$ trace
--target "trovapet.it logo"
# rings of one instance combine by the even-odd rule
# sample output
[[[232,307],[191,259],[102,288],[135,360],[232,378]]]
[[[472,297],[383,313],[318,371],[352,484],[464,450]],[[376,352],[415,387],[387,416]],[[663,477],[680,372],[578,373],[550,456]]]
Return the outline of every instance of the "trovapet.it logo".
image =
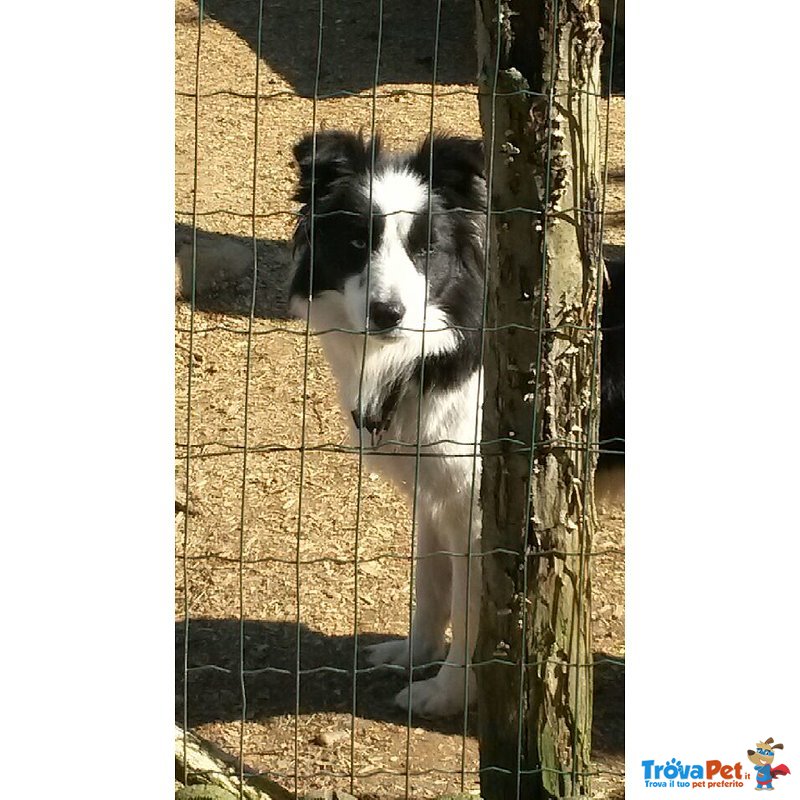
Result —
[[[775,752],[784,748],[784,744],[776,743],[772,737],[756,744],[756,749],[747,749],[747,759],[752,765],[743,766],[741,761],[730,762],[717,759],[710,759],[684,762],[676,758],[661,762],[652,759],[641,761],[643,783],[645,787],[651,789],[740,789],[746,786],[761,791],[770,791],[776,788],[773,783],[777,778],[790,775],[790,771],[786,764],[774,765]]]
[[[685,763],[675,758],[663,763],[652,760],[642,761],[644,784],[646,788],[742,788],[750,775],[743,768],[741,762],[730,764],[713,758],[699,763]]]

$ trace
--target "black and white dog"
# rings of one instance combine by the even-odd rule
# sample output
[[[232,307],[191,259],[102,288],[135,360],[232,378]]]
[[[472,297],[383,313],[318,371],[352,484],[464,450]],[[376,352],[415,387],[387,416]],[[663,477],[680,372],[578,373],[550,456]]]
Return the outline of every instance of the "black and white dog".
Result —
[[[338,131],[324,131],[304,137],[293,150],[301,173],[296,199],[303,204],[294,239],[294,275],[290,291],[290,310],[317,331],[339,385],[341,403],[356,437],[367,444],[365,459],[415,499],[417,536],[415,581],[416,603],[410,639],[379,644],[368,649],[369,663],[410,666],[445,659],[437,674],[398,693],[396,703],[426,717],[457,713],[475,693],[473,673],[465,674],[475,649],[480,604],[481,559],[467,556],[480,553],[480,458],[482,375],[480,360],[480,326],[482,322],[486,191],[482,143],[461,137],[437,136],[427,139],[416,152],[396,156],[357,135]],[[452,634],[448,649],[445,634],[449,623]]]

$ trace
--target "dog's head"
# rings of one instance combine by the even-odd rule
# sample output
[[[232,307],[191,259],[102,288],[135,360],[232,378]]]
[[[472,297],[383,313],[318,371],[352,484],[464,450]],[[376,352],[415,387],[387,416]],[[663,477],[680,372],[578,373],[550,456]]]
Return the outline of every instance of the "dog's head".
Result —
[[[783,749],[783,743],[774,743],[772,736],[765,741],[757,743],[757,748],[755,751],[751,750],[747,751],[748,758],[754,765],[761,766],[772,764],[775,754],[775,749]]]
[[[447,324],[447,309],[441,301],[446,287],[451,294],[467,259],[478,262],[481,249],[481,210],[484,205],[483,156],[480,142],[457,137],[429,137],[417,151],[400,157],[385,152],[379,139],[368,141],[361,136],[339,131],[323,131],[305,136],[293,149],[300,173],[296,199],[303,203],[294,240],[295,273],[290,292],[290,308],[295,315],[304,319],[311,310],[311,324],[318,329],[334,327],[367,332],[385,344],[429,331],[442,330]]]

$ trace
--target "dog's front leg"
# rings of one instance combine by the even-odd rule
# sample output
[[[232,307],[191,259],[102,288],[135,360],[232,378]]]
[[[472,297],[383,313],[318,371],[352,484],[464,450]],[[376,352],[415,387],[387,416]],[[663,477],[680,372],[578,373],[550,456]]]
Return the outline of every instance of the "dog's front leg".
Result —
[[[410,638],[381,643],[367,648],[367,660],[371,665],[392,664],[408,667],[411,661],[416,666],[443,660],[446,652],[445,633],[451,610],[451,559],[445,546],[441,545],[433,521],[423,510],[418,513],[417,534],[418,545],[414,576],[416,605],[412,620]]]
[[[466,552],[451,556],[452,584],[452,640],[446,660],[435,677],[414,683],[400,692],[396,698],[397,704],[404,708],[411,706],[414,713],[428,717],[448,716],[463,711],[465,703],[469,704],[476,699],[476,687],[474,675],[470,667],[477,641],[482,580],[479,536],[474,532],[470,558]]]

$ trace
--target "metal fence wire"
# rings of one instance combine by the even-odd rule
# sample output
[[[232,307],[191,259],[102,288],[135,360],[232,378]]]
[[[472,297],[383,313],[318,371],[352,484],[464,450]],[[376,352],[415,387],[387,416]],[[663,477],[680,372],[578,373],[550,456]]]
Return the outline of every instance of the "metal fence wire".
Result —
[[[482,773],[509,769],[478,761],[475,711],[467,702],[456,717],[431,721],[391,706],[392,697],[404,684],[412,698],[418,678],[445,666],[442,658],[414,667],[366,664],[361,650],[413,624],[416,571],[426,558],[465,559],[468,597],[478,559],[520,552],[501,547],[473,552],[473,512],[480,493],[480,463],[499,446],[528,458],[530,477],[541,448],[554,445],[583,451],[583,524],[593,524],[593,454],[618,454],[619,441],[593,439],[591,425],[570,440],[526,441],[512,431],[484,441],[477,407],[472,440],[421,441],[428,307],[421,323],[415,440],[376,442],[362,425],[350,444],[334,420],[337,404],[318,346],[323,336],[346,334],[362,343],[357,408],[361,409],[370,328],[311,327],[312,300],[303,319],[291,320],[284,307],[290,259],[287,238],[302,213],[291,200],[295,176],[288,157],[298,136],[311,132],[311,185],[316,187],[319,133],[331,127],[327,103],[356,103],[367,112],[357,115],[369,146],[369,174],[374,176],[381,133],[394,143],[433,136],[457,103],[472,103],[476,139],[479,90],[471,81],[442,83],[444,19],[473,10],[462,0],[426,0],[419,18],[431,21],[429,56],[413,60],[412,77],[428,69],[430,82],[384,82],[386,40],[400,12],[398,2],[247,0],[226,3],[180,0],[176,113],[184,132],[178,142],[178,228],[185,244],[176,330],[177,463],[177,726],[211,740],[231,757],[240,797],[251,797],[258,778],[267,797],[433,797],[456,793],[478,796]],[[466,551],[418,552],[419,478],[425,459],[443,458],[433,445],[447,445],[449,458],[467,458],[472,466]],[[605,711],[598,703],[621,703],[622,644],[612,654],[590,651],[570,666],[577,682],[599,677],[594,710],[606,752],[592,757],[591,775],[610,797],[623,795],[621,708]],[[537,326],[488,322],[491,223],[515,215],[542,218],[537,208],[493,208],[496,147],[486,147],[484,285],[479,326],[449,326],[478,335],[481,364],[489,337],[514,329],[536,331],[540,347],[531,357],[538,393],[544,333],[562,334],[565,326],[549,329],[542,309]],[[601,247],[606,232],[612,109],[618,8],[614,0],[608,11],[601,195],[597,209]],[[349,65],[325,62],[326,42],[340,42],[346,25],[355,38],[354,59],[371,49],[371,86],[332,86]],[[414,479],[408,511],[371,471],[370,458],[412,457]],[[301,82],[291,61],[284,80],[269,59],[278,44],[291,55],[294,46],[284,24],[293,18],[315,42]],[[518,660],[515,797],[524,797],[524,769],[524,672],[541,665]],[[621,540],[607,536],[587,552],[556,554],[577,559],[580,586],[590,580],[585,563],[621,564]],[[429,148],[424,279],[427,286],[436,215],[469,212],[434,205],[434,147]],[[317,225],[326,218],[312,187],[308,204],[310,288],[313,284]],[[375,208],[369,179],[366,297],[370,294]],[[602,321],[599,303],[590,332],[595,373],[599,369]],[[495,660],[477,660],[465,646],[462,690],[466,699],[470,674]],[[500,52],[498,47],[489,101],[531,91],[504,92],[499,86]],[[620,627],[621,579],[609,592],[611,616]],[[402,115],[410,103],[416,110],[425,127],[408,131]],[[490,143],[502,136],[493,113],[483,134]],[[562,767],[577,780],[581,772],[574,740],[572,761]],[[247,89],[237,67],[249,58],[252,89]],[[208,778],[209,769],[177,776],[187,784]],[[521,556],[523,595],[527,596],[529,558]],[[559,99],[553,86],[538,96],[548,105]],[[548,188],[552,175],[549,147],[543,181]],[[522,640],[528,636],[529,615],[522,613]],[[323,605],[329,630],[317,630]],[[347,523],[326,516],[345,509]],[[594,609],[593,619],[605,619],[606,606]],[[367,630],[381,620],[393,630]],[[592,391],[591,407],[596,415],[600,400]],[[265,142],[274,163],[265,167]],[[210,161],[220,164],[215,183]],[[564,215],[588,211],[564,207]]]

